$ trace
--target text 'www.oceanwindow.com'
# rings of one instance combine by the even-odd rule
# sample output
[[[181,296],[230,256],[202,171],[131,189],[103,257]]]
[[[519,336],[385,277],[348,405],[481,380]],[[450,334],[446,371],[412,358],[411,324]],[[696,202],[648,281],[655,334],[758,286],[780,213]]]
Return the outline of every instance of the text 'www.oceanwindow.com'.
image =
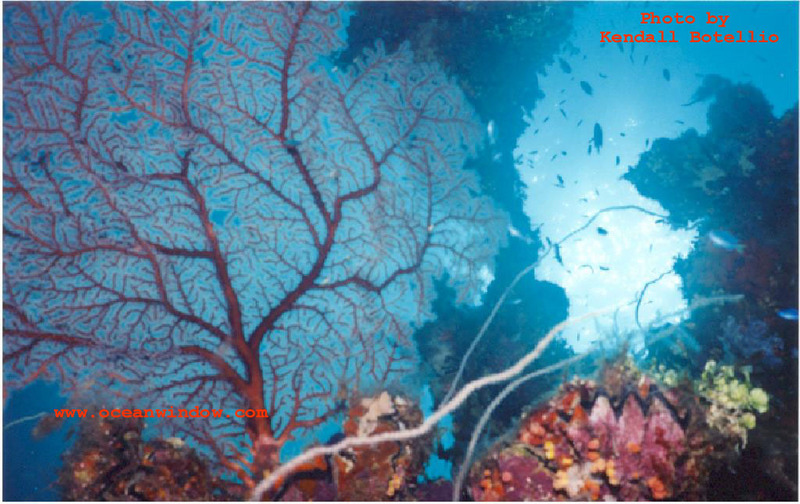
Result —
[[[169,407],[162,409],[101,409],[96,413],[91,413],[86,409],[54,409],[55,418],[93,418],[98,415],[103,418],[224,418],[234,416],[238,418],[269,418],[268,410],[260,409],[236,409],[232,414],[220,409],[201,409],[197,407],[190,409]]]

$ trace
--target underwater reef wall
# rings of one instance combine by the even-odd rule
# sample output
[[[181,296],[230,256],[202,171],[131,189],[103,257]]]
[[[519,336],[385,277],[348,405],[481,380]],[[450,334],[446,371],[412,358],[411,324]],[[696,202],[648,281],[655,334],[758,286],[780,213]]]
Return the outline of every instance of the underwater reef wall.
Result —
[[[705,234],[690,255],[676,262],[675,271],[682,277],[684,294],[689,299],[721,292],[744,294],[746,300],[735,307],[724,307],[692,319],[692,332],[704,350],[690,356],[694,367],[700,357],[743,368],[777,400],[745,450],[735,471],[749,476],[730,478],[729,485],[718,485],[712,498],[727,499],[764,485],[757,480],[768,480],[772,498],[783,499],[797,496],[797,375],[797,323],[791,314],[798,300],[798,109],[796,105],[781,117],[773,116],[771,106],[761,91],[751,85],[734,83],[716,75],[708,75],[687,106],[699,101],[711,101],[707,114],[709,129],[704,136],[691,129],[676,139],[659,138],[625,176],[643,194],[658,201],[670,212],[669,224],[681,228],[692,222]],[[720,229],[741,242],[740,250],[727,250],[714,244],[709,233]]]
[[[713,100],[708,111],[709,132],[700,137],[695,130],[689,130],[677,139],[657,139],[649,151],[642,154],[640,162],[628,171],[625,178],[633,183],[641,194],[658,201],[670,213],[670,224],[683,228],[691,221],[699,221],[707,229],[724,229],[741,239],[745,247],[741,254],[730,254],[707,242],[701,243],[689,257],[676,263],[676,271],[682,276],[687,296],[707,295],[718,289],[745,294],[756,311],[751,315],[774,318],[777,309],[794,306],[797,298],[797,235],[790,231],[797,228],[798,202],[797,106],[780,118],[772,117],[770,105],[759,90],[749,85],[735,84],[717,76],[708,76],[693,100]]]

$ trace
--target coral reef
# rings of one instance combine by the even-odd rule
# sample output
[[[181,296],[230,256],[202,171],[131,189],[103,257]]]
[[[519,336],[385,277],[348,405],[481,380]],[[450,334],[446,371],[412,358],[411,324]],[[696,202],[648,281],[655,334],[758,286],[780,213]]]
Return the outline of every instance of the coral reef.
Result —
[[[786,283],[785,273],[777,250],[756,240],[745,240],[743,254],[731,253],[714,247],[709,243],[699,247],[676,269],[684,276],[686,291],[693,292],[710,293],[721,289],[727,292],[744,294],[762,314],[773,312],[781,306],[775,294],[776,288]]]
[[[733,445],[738,433],[718,430],[706,423],[708,408],[701,397],[685,386],[661,387],[650,377],[638,371],[632,363],[624,361],[606,366],[599,381],[575,379],[565,384],[554,398],[525,417],[512,441],[501,442],[481,461],[472,468],[469,485],[472,497],[478,500],[625,500],[704,499],[710,472],[736,455]]]
[[[719,76],[708,75],[691,103],[709,100],[707,135],[689,129],[676,139],[658,139],[625,176],[643,196],[658,201],[670,214],[670,224],[681,227],[695,221],[701,237],[691,254],[676,261],[674,271],[681,276],[686,299],[723,292],[745,294],[745,301],[734,308],[710,311],[694,318],[695,331],[710,353],[685,364],[696,366],[710,358],[724,363],[753,365],[752,375],[759,379],[772,398],[770,413],[759,420],[759,430],[770,434],[760,436],[751,431],[743,455],[731,471],[770,479],[765,495],[756,495],[754,479],[749,486],[741,476],[729,476],[730,484],[715,488],[713,499],[797,498],[797,358],[797,322],[778,318],[778,310],[797,307],[798,235],[798,110],[797,105],[777,118],[761,92],[753,86],[733,83]],[[711,230],[728,230],[745,246],[741,254],[714,247],[706,237]],[[755,467],[773,467],[772,472],[754,471]],[[658,363],[668,361],[663,351]],[[785,442],[771,444],[772,436]],[[786,462],[775,464],[776,458]]]
[[[774,315],[776,309],[795,306],[797,296],[797,262],[797,211],[798,207],[797,164],[797,108],[790,109],[780,118],[773,117],[770,104],[754,86],[735,84],[719,77],[709,76],[696,95],[697,100],[712,99],[708,112],[709,132],[702,137],[693,129],[674,139],[659,139],[624,176],[644,196],[658,201],[669,213],[671,225],[685,227],[690,221],[701,222],[700,231],[706,233],[714,229],[728,230],[745,245],[742,254],[717,249],[704,239],[687,258],[677,260],[675,271],[682,276],[687,296],[709,295],[722,290],[746,295],[751,316],[764,319]]]
[[[199,501],[240,499],[244,496],[235,492],[237,488],[213,476],[208,462],[178,438],[158,439],[147,441],[142,440],[143,420],[139,418],[121,418],[115,419],[98,417],[82,419],[78,438],[73,448],[64,455],[64,462],[58,482],[64,500],[75,501],[121,500],[158,501]]]
[[[418,489],[417,477],[424,472],[424,464],[430,454],[431,436],[425,436],[401,443],[385,443],[345,450],[331,457],[320,457],[296,471],[280,485],[275,498],[291,501],[304,500],[334,500],[353,501],[414,500],[413,496]],[[422,411],[406,398],[392,395],[385,391],[373,397],[363,398],[350,407],[343,428],[343,436],[366,436],[415,427],[423,423]],[[428,485],[419,489],[423,496],[446,495],[446,489]],[[336,436],[331,442],[338,442],[342,436]]]
[[[91,383],[91,392],[107,392],[128,402],[264,410],[265,416],[171,423],[170,431],[200,446],[247,489],[278,465],[281,447],[336,415],[338,386],[381,388],[417,368],[410,336],[430,316],[434,280],[447,273],[461,301],[479,296],[506,233],[505,216],[481,193],[476,172],[461,168],[481,144],[483,129],[462,91],[438,64],[419,64],[407,43],[390,52],[373,38],[353,66],[328,64],[346,45],[345,29],[353,12],[346,4],[314,2],[154,4],[107,3],[88,9],[67,2],[52,8],[40,3],[18,3],[4,11],[10,45],[5,45],[4,174],[5,179],[3,326],[5,386],[16,390],[39,378],[58,381],[66,395]],[[148,61],[147,73],[140,69],[142,54]]]
[[[691,220],[708,218],[742,236],[762,235],[758,230],[773,231],[786,225],[771,217],[778,215],[795,215],[797,211],[797,108],[790,110],[781,119],[773,117],[770,105],[759,90],[749,85],[738,85],[717,77],[715,89],[709,89],[705,97],[713,100],[708,109],[709,132],[702,137],[692,128],[676,139],[657,139],[649,151],[644,153],[636,166],[631,168],[625,176],[643,196],[657,200],[668,211],[672,224],[684,226]],[[706,80],[707,86],[714,76],[710,76]]]

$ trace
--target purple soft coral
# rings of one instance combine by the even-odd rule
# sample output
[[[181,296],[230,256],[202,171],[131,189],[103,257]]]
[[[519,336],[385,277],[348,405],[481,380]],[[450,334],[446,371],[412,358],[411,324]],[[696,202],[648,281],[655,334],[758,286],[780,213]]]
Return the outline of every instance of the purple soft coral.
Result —
[[[721,342],[727,359],[735,361],[751,361],[756,357],[760,357],[760,363],[769,368],[774,368],[780,366],[782,361],[779,355],[784,349],[783,340],[774,334],[770,334],[768,325],[760,320],[750,320],[746,326],[737,322],[734,317],[729,316],[722,325],[722,335]]]

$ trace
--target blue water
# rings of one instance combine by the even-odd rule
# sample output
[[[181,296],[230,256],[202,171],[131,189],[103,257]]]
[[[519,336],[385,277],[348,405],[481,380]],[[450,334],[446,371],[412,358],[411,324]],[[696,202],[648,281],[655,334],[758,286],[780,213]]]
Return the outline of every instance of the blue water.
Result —
[[[35,440],[31,433],[38,419],[13,425],[3,431],[3,463],[5,476],[3,480],[3,499],[14,501],[56,501],[61,500],[55,483],[61,463],[61,455],[71,443],[66,438],[69,429],[75,427],[76,421],[66,421],[62,428],[43,439]],[[21,391],[13,393],[7,401],[3,410],[3,424],[6,425],[19,419],[65,407],[67,401],[59,395],[58,386],[37,381]]]

